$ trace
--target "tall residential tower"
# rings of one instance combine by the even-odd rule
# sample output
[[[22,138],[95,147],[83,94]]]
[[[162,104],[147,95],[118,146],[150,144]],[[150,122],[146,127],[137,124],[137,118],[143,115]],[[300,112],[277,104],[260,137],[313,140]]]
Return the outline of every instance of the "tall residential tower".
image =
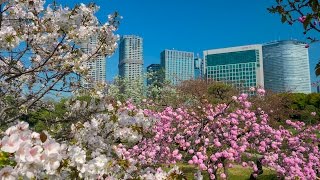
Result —
[[[119,50],[119,65],[118,65],[120,77],[127,78],[131,80],[141,78],[143,69],[143,40],[141,37],[133,35],[126,35],[121,37],[120,41]]]
[[[81,79],[82,85],[87,88],[93,87],[95,83],[100,82],[105,82],[106,80],[106,57],[102,55],[99,55],[99,56],[88,62],[85,62],[87,67],[89,67],[88,75],[90,79],[89,80]],[[81,44],[81,49],[86,53],[90,53],[95,46],[97,45],[98,41],[97,37],[90,37],[88,41]]]

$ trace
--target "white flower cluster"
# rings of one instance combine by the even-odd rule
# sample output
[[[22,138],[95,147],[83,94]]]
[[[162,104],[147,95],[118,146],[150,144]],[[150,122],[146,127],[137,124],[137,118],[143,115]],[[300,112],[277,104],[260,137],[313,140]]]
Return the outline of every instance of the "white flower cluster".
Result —
[[[179,169],[178,166],[175,166],[168,172],[163,171],[161,168],[156,169],[158,170],[156,171],[155,171],[152,169],[146,169],[144,173],[141,174],[144,174],[140,176],[141,179],[146,180],[164,180],[169,179],[169,177],[176,179],[181,179],[181,177],[179,178],[173,178],[176,176],[182,175],[182,173]]]
[[[137,165],[139,161],[129,157],[126,148],[130,148],[130,146],[124,145],[118,143],[119,137],[121,142],[136,142],[142,137],[139,133],[130,127],[138,127],[143,128],[142,125],[148,124],[147,121],[153,121],[143,115],[143,110],[135,110],[130,104],[121,108],[108,105],[108,113],[95,115],[90,122],[78,123],[72,126],[74,139],[70,141],[70,145],[63,144],[59,144],[46,133],[38,133],[30,131],[26,122],[21,122],[5,131],[5,135],[1,141],[1,151],[10,154],[10,159],[16,163],[14,167],[7,166],[0,170],[0,179],[16,179],[20,178],[31,179],[74,179],[78,178],[87,179],[99,179],[103,178],[112,179],[130,179],[138,177],[142,179],[165,179],[173,173],[177,175],[181,174],[176,167],[167,173],[161,170],[155,171],[150,168],[143,170],[139,170]],[[123,106],[119,102],[118,106]]]
[[[108,112],[103,114],[104,113],[98,113],[93,116],[90,121],[84,123],[80,123],[72,125],[73,134],[76,141],[83,147],[85,147],[92,151],[102,153],[109,152],[113,145],[117,142],[126,143],[130,145],[134,144],[141,140],[142,138],[141,132],[145,129],[149,128],[155,121],[153,117],[146,117],[143,112],[143,110],[130,110],[126,107],[122,108],[116,108],[111,104],[105,106]],[[84,106],[80,101],[76,101],[72,108],[73,109],[77,109]],[[86,103],[85,105],[87,109],[96,108],[90,106],[97,106],[91,102],[88,108]]]
[[[20,40],[20,38],[15,34],[17,34],[13,27],[9,26],[5,26],[0,29],[0,49],[3,49],[10,50],[17,46],[19,44]]]
[[[111,159],[106,157],[105,155],[100,155],[96,157],[95,157],[87,162],[86,158],[86,153],[84,150],[77,146],[70,146],[68,149],[68,155],[70,158],[70,165],[77,168],[78,172],[79,172],[78,176],[81,178],[90,179],[96,179],[106,174],[111,170],[109,169],[108,168],[108,163],[110,162],[112,163]]]
[[[97,179],[103,176],[107,176],[112,179],[118,179],[120,176],[131,177],[130,173],[138,169],[135,167],[136,161],[132,159],[128,160],[121,159],[120,157],[112,156],[111,151],[113,151],[118,155],[116,146],[111,147],[107,153],[105,154],[95,151],[86,150],[76,145],[68,146],[64,144],[60,144],[51,139],[50,136],[43,133],[39,134],[28,129],[28,124],[24,122],[20,122],[18,125],[10,127],[5,133],[5,135],[1,141],[1,151],[12,154],[12,158],[16,163],[15,167],[7,166],[0,170],[0,179],[17,179],[21,177],[29,179],[43,179],[48,178],[59,179],[72,178]],[[74,176],[74,168],[78,171]],[[118,162],[123,162],[126,163],[122,165]],[[92,123],[93,127],[98,124]],[[119,173],[123,171],[128,174]],[[127,167],[124,170],[122,166]]]
[[[8,173],[9,171],[10,176],[22,176],[30,179],[33,178],[39,178],[43,177],[44,172],[48,175],[52,175],[56,174],[60,165],[61,160],[66,157],[65,150],[66,152],[67,146],[64,144],[60,144],[56,142],[44,133],[40,134],[35,132],[30,131],[28,128],[28,124],[24,122],[21,122],[15,126],[13,126],[6,130],[5,135],[1,141],[1,151],[14,154],[14,160],[17,164],[13,170],[9,167],[2,171],[7,171],[6,176],[9,176]]]

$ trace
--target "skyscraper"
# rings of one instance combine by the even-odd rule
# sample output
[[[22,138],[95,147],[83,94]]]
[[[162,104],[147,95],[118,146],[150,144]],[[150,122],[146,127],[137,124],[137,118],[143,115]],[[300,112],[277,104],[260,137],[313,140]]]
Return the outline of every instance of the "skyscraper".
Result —
[[[99,56],[93,59],[89,62],[85,62],[87,67],[89,67],[88,76],[89,76],[89,80],[81,79],[82,84],[83,86],[88,88],[93,87],[95,83],[100,82],[105,82],[106,80],[106,57],[102,55]],[[97,45],[98,41],[97,37],[90,37],[88,41],[81,44],[81,49],[86,53],[90,53],[96,45]]]
[[[165,79],[170,81],[173,85],[176,85],[185,80],[194,79],[194,54],[193,52],[189,52],[173,50],[165,50],[160,54],[161,58],[161,67],[164,68],[165,72]]]
[[[134,35],[126,35],[121,37],[120,41],[119,50],[119,66],[118,64],[119,69],[119,73],[120,77],[127,78],[131,80],[139,78],[141,78],[142,74],[143,66],[143,42],[142,38]]]
[[[310,71],[309,64],[308,48],[305,48],[306,44],[305,43],[293,40],[287,40],[285,41],[280,41],[268,43],[263,45],[263,56],[265,87],[267,90],[271,90],[275,92],[291,92],[310,93],[311,91]]]
[[[250,45],[248,46],[243,46],[226,48],[209,50],[204,51],[205,71],[205,78],[217,81],[222,81],[233,85],[240,90],[244,92],[248,92],[249,87],[264,86],[263,68],[262,45]]]

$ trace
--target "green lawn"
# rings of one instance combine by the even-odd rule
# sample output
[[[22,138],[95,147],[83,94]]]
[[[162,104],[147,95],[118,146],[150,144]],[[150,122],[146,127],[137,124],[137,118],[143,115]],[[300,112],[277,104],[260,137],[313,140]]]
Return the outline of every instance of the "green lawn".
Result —
[[[250,168],[243,168],[242,166],[238,165],[234,165],[234,167],[229,169],[229,175],[231,180],[248,180],[252,171],[252,169]],[[184,164],[178,164],[179,168],[180,166],[181,171],[183,171],[188,180],[190,180],[194,179],[194,173],[198,172],[197,171],[196,167],[192,165]],[[258,176],[258,179],[261,180],[276,180],[277,178],[277,177],[274,171],[271,170],[266,168],[263,168],[264,171],[262,175]],[[203,172],[202,174],[204,177],[204,179],[209,179],[209,176],[207,172]]]

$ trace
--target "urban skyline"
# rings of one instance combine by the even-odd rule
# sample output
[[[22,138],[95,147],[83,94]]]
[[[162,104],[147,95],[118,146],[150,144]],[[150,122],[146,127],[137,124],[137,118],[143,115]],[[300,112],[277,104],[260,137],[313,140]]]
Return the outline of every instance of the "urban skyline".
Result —
[[[220,1],[204,0],[200,3],[196,1],[185,1],[181,0],[171,1],[167,0],[155,1],[138,0],[138,2],[121,0],[117,1],[107,0],[96,0],[95,3],[100,6],[100,10],[96,14],[99,20],[105,19],[106,13],[117,11],[123,18],[119,29],[116,33],[120,35],[133,34],[143,37],[145,46],[144,51],[144,61],[145,67],[151,64],[158,62],[160,52],[165,49],[175,49],[198,53],[202,53],[203,49],[211,49],[222,48],[253,44],[265,43],[278,40],[296,40],[308,42],[307,37],[303,32],[303,28],[302,24],[296,23],[292,26],[281,23],[281,16],[269,13],[267,8],[273,6],[275,1],[262,1],[258,3],[254,3],[248,0],[231,2],[227,1]],[[314,68],[320,58],[320,43],[312,43],[309,49],[311,82],[318,81],[314,73]],[[118,55],[119,48],[107,61],[107,80],[111,82],[118,73]],[[76,0],[74,1],[61,1],[63,5],[71,6],[80,1]],[[82,3],[90,3],[90,0],[83,0]],[[176,7],[181,7],[178,14]],[[317,34],[311,33],[310,36],[316,36]],[[163,9],[166,9],[166,13],[163,13]]]
[[[305,43],[298,41],[286,40],[267,43],[263,45],[264,53],[264,59],[273,62],[264,64],[259,71],[252,69],[252,71],[256,71],[253,75],[251,80],[238,77],[226,77],[237,71],[236,73],[241,70],[240,65],[229,67],[226,62],[221,66],[202,67],[204,61],[207,65],[208,50],[203,51],[203,57],[199,57],[199,53],[196,58],[191,51],[192,58],[185,58],[184,54],[189,52],[173,50],[164,50],[160,56],[160,65],[164,70],[165,79],[170,80],[175,85],[184,80],[202,78],[226,81],[231,82],[238,88],[242,86],[247,89],[252,86],[262,86],[269,90],[276,92],[285,92],[283,91],[310,93],[311,87],[308,50]],[[119,53],[119,76],[128,78],[132,80],[142,76],[145,71],[148,71],[149,65],[146,69],[143,66],[143,38],[135,35],[125,35],[120,38]],[[84,87],[93,87],[94,82],[106,82],[106,58],[100,57],[93,61],[85,64],[90,67],[88,75],[91,77],[92,82],[82,81]],[[244,48],[247,49],[256,46],[256,50],[260,51],[258,57],[262,58],[262,44],[258,45],[250,45],[238,47],[221,48],[212,50],[210,55],[240,50]],[[96,43],[96,39],[90,37],[90,41],[82,43],[82,50],[90,52],[90,47]],[[286,45],[291,43],[292,44],[299,44],[299,49]],[[241,64],[246,68],[256,67],[256,65]],[[266,74],[266,82],[264,82],[263,72]],[[307,62],[303,64],[299,63],[302,59]],[[268,71],[263,71],[264,65]],[[222,71],[229,73],[222,75]],[[189,64],[184,61],[190,60]],[[151,83],[147,79],[147,84]],[[235,80],[240,81],[235,84]],[[273,71],[277,68],[277,72]],[[204,58],[202,63],[201,58]],[[295,53],[296,50],[300,52]],[[300,68],[303,66],[302,71]],[[279,64],[279,58],[281,62]]]
[[[152,73],[164,68],[164,78],[169,81],[174,85],[178,85],[182,80],[196,79],[200,78],[217,80],[232,84],[239,89],[246,91],[251,87],[259,86],[275,92],[297,92],[310,93],[311,89],[309,59],[308,50],[305,43],[299,41],[288,40],[284,41],[279,41],[262,44],[223,48],[208,50],[204,50],[202,59],[199,55],[195,57],[193,52],[190,52],[166,49],[160,53],[160,64],[151,64],[146,69],[147,73]],[[123,37],[121,42],[122,54],[123,52]],[[138,37],[137,36],[122,36],[124,37],[136,38]],[[148,85],[153,81],[148,79],[147,82]],[[127,74],[133,69],[128,70]],[[278,83],[269,83],[276,81]]]
[[[275,92],[296,92],[311,93],[311,88],[309,58],[308,50],[305,43],[299,41],[287,40],[267,43],[263,45],[249,45],[237,47],[222,48],[211,50],[207,50],[203,51],[203,57],[199,57],[199,53],[196,58],[193,52],[189,52],[165,49],[160,55],[160,68],[164,68],[164,77],[174,85],[178,85],[183,80],[203,78],[208,79],[213,79],[219,81],[225,81],[234,84],[238,89],[241,85],[244,88],[259,86],[264,87]],[[119,76],[128,78],[132,80],[142,76],[146,71],[149,72],[149,67],[156,71],[152,66],[156,64],[151,64],[145,69],[143,66],[143,38],[135,35],[125,35],[120,38],[119,53]],[[92,87],[94,82],[106,82],[106,58],[99,57],[92,61],[85,64],[90,67],[88,75],[92,78],[92,82],[82,81],[83,87]],[[242,59],[238,56],[223,57],[224,55],[214,59],[221,62],[212,66],[212,61],[210,66],[210,56],[236,52],[243,52],[248,51],[252,47],[258,56],[251,59],[257,59],[258,64],[243,64],[250,62],[229,62],[233,57]],[[91,38],[88,42],[82,43],[82,50],[90,52],[91,46],[97,43],[97,39]],[[258,67],[251,70],[255,73],[250,74],[251,79],[247,76],[243,76],[241,67],[241,63],[243,68],[247,68]],[[265,67],[258,70],[261,63],[264,63]],[[264,50],[263,57],[266,61],[262,60],[262,46]],[[205,62],[206,67],[203,69],[202,62]],[[148,80],[147,84],[151,84]],[[240,64],[235,66],[234,64]]]

